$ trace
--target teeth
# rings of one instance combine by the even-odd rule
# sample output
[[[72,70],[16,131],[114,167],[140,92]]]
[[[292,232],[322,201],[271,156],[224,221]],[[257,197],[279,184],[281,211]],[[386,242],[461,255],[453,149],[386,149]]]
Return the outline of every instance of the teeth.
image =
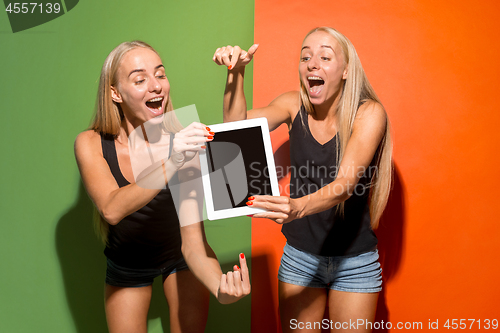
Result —
[[[154,98],[150,100],[147,101],[149,102],[157,102],[163,100],[163,97],[156,97],[158,98]]]
[[[160,108],[147,108],[150,110],[154,113],[158,113],[162,111],[162,107],[158,107]]]
[[[310,76],[306,79],[311,80],[319,80],[323,81],[323,79],[317,76]]]

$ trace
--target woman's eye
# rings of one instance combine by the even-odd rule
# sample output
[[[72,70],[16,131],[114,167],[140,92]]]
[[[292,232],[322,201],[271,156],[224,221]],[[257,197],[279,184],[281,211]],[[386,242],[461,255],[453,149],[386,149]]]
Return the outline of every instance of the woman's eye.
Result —
[[[329,61],[331,59],[328,57],[321,57],[321,59],[325,61]]]
[[[301,61],[307,61],[311,58],[307,57],[303,57],[302,56]]]
[[[166,75],[162,74],[155,76],[160,79],[165,79],[166,77]]]
[[[141,80],[135,81],[135,84],[140,84],[144,82],[146,80],[143,79]]]

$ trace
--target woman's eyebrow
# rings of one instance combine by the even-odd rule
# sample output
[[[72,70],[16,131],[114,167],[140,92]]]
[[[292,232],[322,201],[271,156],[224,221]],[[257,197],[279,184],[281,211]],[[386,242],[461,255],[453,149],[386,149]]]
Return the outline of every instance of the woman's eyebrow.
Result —
[[[336,53],[334,49],[329,45],[321,45],[322,48],[329,48],[335,53]],[[305,49],[310,49],[310,47],[308,46],[303,46],[301,50],[301,51]]]
[[[131,75],[136,72],[145,72],[145,70],[143,69],[134,69],[136,70],[132,70],[129,74],[129,78],[130,76]]]
[[[143,69],[136,69],[134,70],[133,70],[130,72],[128,76],[131,77],[129,76],[136,72],[145,72],[145,70]],[[154,69],[156,70],[160,68],[164,68],[165,67],[161,64],[157,66]]]

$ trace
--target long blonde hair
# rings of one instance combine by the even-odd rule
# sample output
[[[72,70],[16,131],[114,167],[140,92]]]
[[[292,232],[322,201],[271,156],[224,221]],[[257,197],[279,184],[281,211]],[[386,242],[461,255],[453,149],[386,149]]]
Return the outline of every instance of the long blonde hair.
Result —
[[[369,82],[364,71],[356,51],[352,43],[342,34],[333,28],[327,27],[319,27],[310,31],[303,40],[313,33],[319,31],[328,33],[337,40],[342,49],[344,61],[344,66],[347,66],[347,77],[344,82],[341,96],[336,111],[338,122],[337,148],[337,171],[345,151],[349,140],[351,136],[354,123],[359,106],[365,102],[372,101],[377,103],[383,106]],[[374,229],[378,227],[379,221],[386,206],[388,199],[392,183],[392,145],[389,119],[387,119],[385,132],[375,156],[376,166],[376,171],[372,177],[370,185],[370,198],[369,203],[371,222],[371,227]],[[300,102],[304,107],[308,114],[315,115],[314,107],[310,101],[307,89],[303,82],[300,80]],[[344,210],[344,201],[337,207],[342,214]]]
[[[102,135],[110,135],[116,138],[120,132],[121,125],[124,115],[119,104],[113,101],[110,88],[118,86],[117,73],[124,55],[131,50],[138,48],[146,48],[154,52],[159,55],[157,51],[148,44],[142,41],[133,41],[131,42],[123,42],[110,52],[103,64],[101,71],[95,108],[95,114],[89,128]],[[173,111],[173,105],[169,95],[168,98],[163,119],[163,129],[167,132],[176,133],[183,128]],[[106,244],[109,229],[109,225],[94,206],[94,229],[102,241]]]

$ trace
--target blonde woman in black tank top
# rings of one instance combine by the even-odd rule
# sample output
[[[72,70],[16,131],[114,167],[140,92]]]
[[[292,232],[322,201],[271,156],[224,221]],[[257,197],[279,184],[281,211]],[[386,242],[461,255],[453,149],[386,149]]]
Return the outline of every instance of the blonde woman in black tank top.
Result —
[[[247,111],[243,85],[245,67],[252,59],[258,47],[257,43],[246,51],[237,46],[228,46],[217,49],[212,60],[217,64],[229,67],[224,100],[224,122],[266,116],[271,131],[284,123],[288,125],[290,137],[291,175],[290,192],[279,197],[265,196],[250,197],[247,204],[268,211],[253,215],[259,218],[267,218],[283,225],[282,230],[287,240],[278,275],[281,323],[284,332],[319,332],[327,327],[332,331],[348,331],[351,327],[344,324],[361,320],[372,322],[375,316],[378,293],[381,289],[381,271],[376,248],[377,240],[374,232],[387,201],[391,184],[392,151],[388,118],[384,109],[368,81],[355,50],[347,38],[332,28],[322,27],[311,30],[306,36],[300,50],[300,91],[287,92],[274,99],[268,106]],[[327,303],[329,308],[329,322],[322,321]],[[370,325],[358,327],[357,332],[370,332]]]
[[[201,216],[196,214],[200,209],[199,202],[193,198],[197,193],[189,192],[189,200],[184,200],[177,215],[168,185],[175,176],[181,181],[189,180],[193,171],[198,169],[196,153],[204,148],[204,143],[212,139],[210,129],[203,124],[193,123],[183,130],[177,126],[171,112],[172,108],[169,94],[170,88],[161,59],[155,50],[145,42],[135,41],[120,44],[108,55],[101,72],[96,115],[90,129],[78,135],[75,142],[75,154],[84,185],[100,216],[97,226],[107,245],[105,252],[108,262],[105,291],[105,304],[106,316],[110,332],[147,332],[147,315],[151,298],[152,282],[155,276],[163,275],[163,287],[170,310],[170,322],[171,332],[203,332],[208,314],[209,290],[222,303],[232,303],[250,293],[249,275],[244,254],[239,255],[241,270],[236,264],[233,271],[223,274],[216,257],[206,240]],[[176,134],[170,134],[170,154],[146,176],[148,187],[134,181],[128,144],[129,135],[137,128],[161,115],[168,121],[164,125],[171,127]],[[186,226],[179,227],[179,222],[195,216],[199,219]]]

